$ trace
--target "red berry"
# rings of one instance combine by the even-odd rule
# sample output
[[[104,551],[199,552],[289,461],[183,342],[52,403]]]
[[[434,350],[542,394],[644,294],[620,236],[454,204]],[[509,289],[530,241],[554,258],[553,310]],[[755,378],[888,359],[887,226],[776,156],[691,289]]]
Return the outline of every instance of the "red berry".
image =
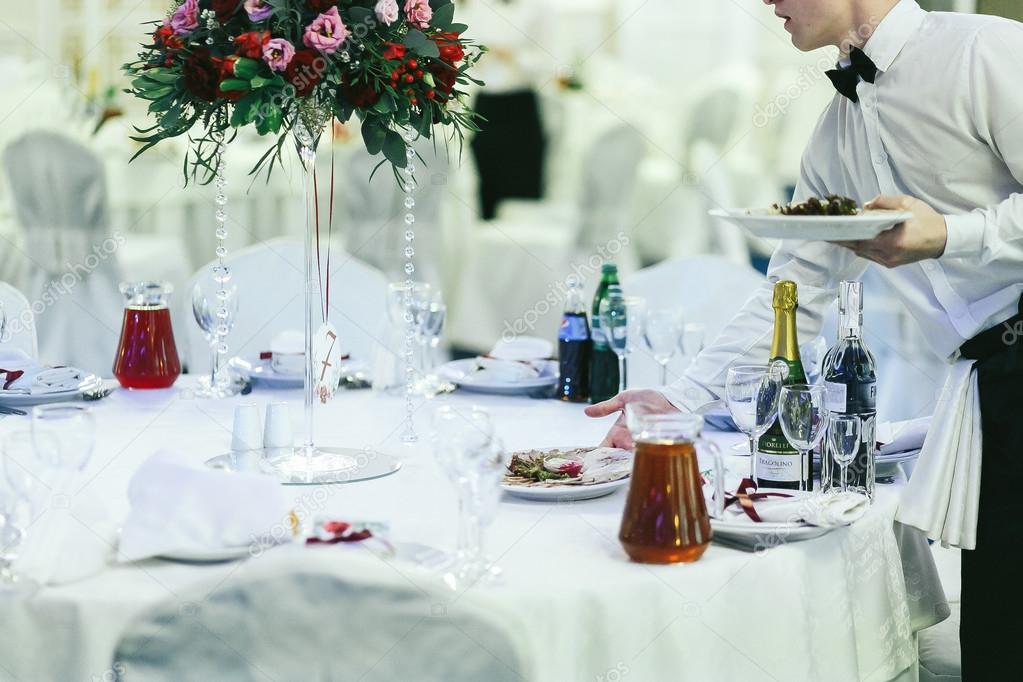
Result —
[[[423,78],[424,72],[420,69],[416,70],[414,74],[417,79],[419,79]]]
[[[407,91],[406,89],[406,96],[411,98],[414,97],[414,92],[412,89],[408,89]]]
[[[406,74],[404,78],[404,79],[406,83],[411,83],[415,80],[412,74]]]
[[[426,98],[432,101],[435,97],[435,91],[431,89],[426,92]]]
[[[397,80],[399,76],[399,72],[397,71],[392,71],[390,75],[391,80]]]
[[[418,61],[414,59],[410,59],[407,64],[409,68],[414,69],[418,68]]]
[[[411,103],[411,105],[416,106],[418,105],[418,101],[416,98],[412,98]]]

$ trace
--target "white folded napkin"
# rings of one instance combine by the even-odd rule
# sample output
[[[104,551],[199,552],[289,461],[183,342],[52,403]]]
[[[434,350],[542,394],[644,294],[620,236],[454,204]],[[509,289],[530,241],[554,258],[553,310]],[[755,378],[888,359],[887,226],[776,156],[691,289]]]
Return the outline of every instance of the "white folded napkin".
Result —
[[[160,450],[150,457],[132,477],[128,492],[131,509],[122,529],[118,557],[121,562],[181,552],[193,552],[245,546],[267,539],[285,540],[290,537],[289,506],[283,488],[275,478],[261,474],[220,471],[186,464],[183,455],[169,450]]]
[[[791,498],[772,497],[753,501],[754,508],[763,522],[778,523],[800,523],[821,527],[832,527],[848,525],[862,517],[869,508],[869,499],[864,495],[852,492],[807,495]],[[738,503],[734,503],[725,510],[725,518],[730,520],[749,519]],[[751,519],[750,523],[755,524]]]
[[[877,425],[876,434],[876,440],[880,446],[877,452],[882,455],[918,450],[922,447],[931,422],[931,416],[904,421],[884,422]]]
[[[20,349],[10,348],[0,351],[0,371],[0,382],[0,392],[38,395],[77,389],[87,374],[80,369],[69,367],[49,367],[40,365]],[[2,388],[9,380],[8,372],[19,372],[24,372],[21,376],[10,382],[6,389]]]
[[[912,476],[901,498],[895,520],[924,531],[930,539],[941,542],[945,546],[955,546],[964,549],[974,549],[976,545],[976,530],[979,505],[982,451],[981,420],[979,394],[973,360],[960,359],[951,368],[937,404],[932,422]]]
[[[518,361],[527,362],[537,360],[545,360],[551,358],[553,354],[553,344],[545,339],[527,336],[521,336],[506,340],[500,340],[489,353],[489,357],[502,360]]]
[[[476,357],[477,367],[476,377],[493,381],[516,382],[539,378],[553,352],[553,345],[548,341],[539,338],[526,336],[498,342],[488,355]]]

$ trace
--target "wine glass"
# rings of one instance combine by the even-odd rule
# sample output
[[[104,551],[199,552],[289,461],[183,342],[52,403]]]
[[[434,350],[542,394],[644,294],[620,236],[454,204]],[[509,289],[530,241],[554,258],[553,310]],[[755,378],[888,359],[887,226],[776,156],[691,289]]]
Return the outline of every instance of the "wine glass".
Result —
[[[809,385],[820,383],[823,379],[823,375],[826,368],[825,360],[829,351],[826,339],[822,336],[817,336],[812,340],[800,346],[800,355]]]
[[[388,289],[388,316],[394,327],[398,339],[403,340],[410,332],[414,342],[413,349],[417,352],[411,364],[422,377],[425,361],[423,356],[426,345],[423,334],[423,313],[428,310],[434,295],[433,289],[429,283],[415,281],[411,282],[401,281],[390,283]],[[395,385],[403,387],[405,374],[401,371],[399,380],[396,375]],[[415,382],[414,391],[418,393],[421,391],[421,380]],[[408,308],[406,311],[406,297],[408,301]],[[402,341],[400,347],[405,349]]]
[[[627,376],[630,358],[634,357],[634,354],[642,349],[643,339],[643,326],[645,322],[647,307],[646,299],[636,296],[625,296],[626,312],[626,343],[625,358],[626,376],[625,385],[629,384]]]
[[[681,325],[678,313],[674,311],[662,309],[647,311],[643,328],[643,338],[644,344],[661,367],[660,385],[667,385],[667,378],[668,366],[675,353]]]
[[[224,340],[233,328],[237,314],[239,302],[237,285],[229,283],[229,274],[224,274],[225,266],[212,266],[205,269],[199,276],[192,290],[192,308],[194,317],[210,346],[211,362],[210,376],[201,379],[197,396],[215,398],[233,395],[237,390],[231,383],[228,373],[219,371],[221,356],[228,352],[228,347]]]
[[[737,365],[728,368],[725,387],[727,407],[739,430],[746,434],[749,440],[751,476],[753,476],[756,447],[756,442],[770,427],[776,416],[783,373],[773,366],[767,365]]]
[[[681,333],[678,338],[679,347],[684,359],[689,357],[689,362],[685,364],[687,367],[692,364],[696,357],[703,349],[705,338],[705,325],[701,323],[687,323],[681,326]]]
[[[600,325],[609,346],[617,356],[619,372],[619,392],[625,391],[625,358],[628,340],[627,333],[627,306],[621,287],[617,285],[610,285],[605,296],[601,301],[598,308],[598,313],[600,320]]]
[[[826,422],[825,415],[825,393],[823,385],[793,384],[781,388],[778,411],[779,420],[784,436],[800,454],[801,482],[808,480],[807,471],[812,465],[811,452],[821,440]]]
[[[445,566],[445,581],[454,588],[458,580],[494,579],[501,570],[484,554],[483,531],[494,516],[500,491],[499,484],[505,472],[503,449],[495,434],[489,412],[483,408],[475,407],[468,411],[460,411],[451,406],[438,408],[434,416],[433,448],[434,456],[447,476],[456,486],[459,507],[458,542],[456,554]]]
[[[25,537],[26,531],[22,524],[25,516],[23,506],[31,506],[31,499],[39,481],[28,467],[35,457],[34,437],[30,430],[20,430],[8,434],[3,440],[2,451],[3,476],[0,480],[0,518],[3,524],[0,534],[0,591],[15,591],[31,588],[31,583],[15,573],[11,568],[17,556],[17,551]]]
[[[845,493],[848,489],[847,472],[848,466],[855,457],[858,451],[861,437],[861,429],[860,419],[856,416],[831,413],[828,423],[828,438],[830,449],[836,462],[840,465],[841,491]]]

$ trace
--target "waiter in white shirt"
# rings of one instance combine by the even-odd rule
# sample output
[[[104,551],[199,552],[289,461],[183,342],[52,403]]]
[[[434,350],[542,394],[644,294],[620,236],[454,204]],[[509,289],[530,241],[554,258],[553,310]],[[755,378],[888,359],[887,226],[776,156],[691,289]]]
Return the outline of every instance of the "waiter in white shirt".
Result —
[[[872,295],[900,297],[937,353],[954,361],[976,360],[972,376],[979,393],[983,443],[978,519],[966,532],[963,555],[961,639],[965,680],[1019,679],[1015,653],[1023,610],[1014,558],[1023,544],[1023,522],[1015,490],[1023,480],[1023,332],[1023,248],[1023,24],[996,17],[923,11],[914,0],[762,0],[773,7],[798,49],[807,51],[834,44],[840,48],[840,68],[828,73],[838,92],[821,117],[803,157],[795,200],[832,193],[849,196],[872,207],[911,210],[914,218],[868,241],[841,243],[783,241],[771,259],[766,283],[680,380],[660,391],[628,391],[586,410],[593,417],[620,412],[628,402],[639,402],[664,410],[696,410],[722,396],[726,369],[735,362],[763,362],[770,356],[772,283],[787,278],[799,284],[799,336],[816,337],[825,308],[834,300],[839,281],[858,278],[872,261],[889,287]],[[631,446],[631,440],[621,418],[607,435],[606,443]]]

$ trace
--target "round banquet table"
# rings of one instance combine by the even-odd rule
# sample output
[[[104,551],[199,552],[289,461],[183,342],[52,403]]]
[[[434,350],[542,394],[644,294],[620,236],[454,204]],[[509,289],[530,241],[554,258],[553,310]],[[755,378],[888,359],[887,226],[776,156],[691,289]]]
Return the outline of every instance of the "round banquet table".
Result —
[[[561,682],[572,680],[864,680],[916,679],[916,632],[945,618],[947,607],[926,541],[892,522],[902,484],[878,486],[877,499],[864,519],[814,540],[780,545],[758,554],[712,545],[697,563],[654,567],[629,562],[616,538],[626,491],[595,500],[570,503],[540,503],[504,498],[486,535],[486,548],[504,570],[499,584],[449,590],[437,577],[410,563],[391,561],[348,547],[285,546],[241,562],[200,565],[157,560],[113,565],[79,581],[44,588],[29,600],[1,599],[0,679],[109,679],[115,649],[132,620],[164,601],[185,598],[196,585],[226,585],[252,571],[333,570],[347,580],[390,581],[428,591],[447,612],[469,605],[494,613],[527,662],[515,679]],[[400,444],[404,400],[366,390],[343,392],[317,412],[319,444],[374,448],[401,456],[402,470],[386,478],[338,486],[287,488],[297,506],[331,518],[387,522],[390,540],[450,548],[455,541],[456,496],[430,454],[427,438],[432,411],[440,404],[487,406],[508,450],[597,443],[611,422],[584,417],[581,406],[554,401],[454,393],[425,403],[416,411],[420,443],[410,448]],[[175,388],[162,391],[118,391],[93,406],[97,422],[96,448],[75,497],[102,500],[107,523],[83,521],[84,531],[114,546],[114,530],[128,512],[126,491],[132,473],[156,450],[169,447],[196,464],[228,450],[234,405],[289,400],[296,434],[301,422],[301,392],[256,390],[251,395],[219,401],[194,399],[183,376]],[[744,437],[707,431],[726,450]],[[0,435],[25,424],[22,417],[0,419]],[[729,467],[746,468],[749,459],[734,456]]]

